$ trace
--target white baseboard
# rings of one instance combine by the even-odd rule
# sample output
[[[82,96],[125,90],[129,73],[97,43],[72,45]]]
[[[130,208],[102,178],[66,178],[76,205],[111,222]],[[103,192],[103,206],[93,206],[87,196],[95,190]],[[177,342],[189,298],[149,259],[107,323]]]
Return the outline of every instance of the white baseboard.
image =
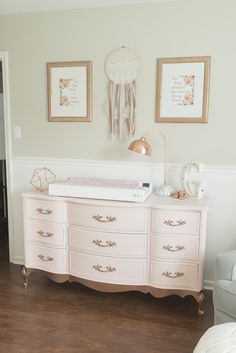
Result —
[[[18,257],[16,256],[13,261],[14,264],[19,265],[24,265],[24,258],[22,257]]]
[[[214,283],[214,281],[205,280],[204,283],[204,289],[213,291]]]

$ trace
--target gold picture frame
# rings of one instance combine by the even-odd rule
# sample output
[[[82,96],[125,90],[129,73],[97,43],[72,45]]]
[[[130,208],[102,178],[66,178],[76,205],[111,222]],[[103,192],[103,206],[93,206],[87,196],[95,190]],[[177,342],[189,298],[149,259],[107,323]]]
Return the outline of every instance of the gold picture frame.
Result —
[[[88,122],[92,121],[92,61],[79,61],[77,62],[51,62],[47,63],[47,73],[48,95],[48,121],[53,122]]]
[[[208,123],[208,117],[209,86],[210,76],[210,71],[211,57],[207,56],[203,56],[199,57],[164,58],[157,59],[157,86],[156,109],[156,123]]]

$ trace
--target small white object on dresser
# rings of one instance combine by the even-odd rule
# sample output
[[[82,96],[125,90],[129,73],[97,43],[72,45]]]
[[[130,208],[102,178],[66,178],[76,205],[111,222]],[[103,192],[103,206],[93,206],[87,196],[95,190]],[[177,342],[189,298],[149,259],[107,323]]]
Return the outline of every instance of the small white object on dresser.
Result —
[[[38,192],[23,193],[25,260],[23,268],[24,283],[27,288],[30,272],[41,270],[52,279],[58,282],[71,281],[78,281],[92,288],[103,291],[119,291],[138,290],[159,297],[175,294],[182,296],[192,295],[198,303],[198,314],[203,316],[203,276],[206,236],[207,204],[206,200],[164,198],[153,195],[144,203],[139,203],[51,196]]]

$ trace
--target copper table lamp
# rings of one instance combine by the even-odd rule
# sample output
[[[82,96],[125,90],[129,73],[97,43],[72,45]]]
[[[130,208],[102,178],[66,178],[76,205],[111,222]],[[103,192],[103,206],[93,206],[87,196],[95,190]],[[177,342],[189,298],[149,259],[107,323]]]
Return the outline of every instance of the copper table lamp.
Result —
[[[165,135],[161,132],[148,132],[150,133],[145,133],[141,138],[130,143],[128,149],[134,152],[142,154],[142,155],[151,156],[152,152],[152,148],[147,139],[147,136],[151,134],[157,134],[161,136],[162,136],[164,144],[164,183],[158,188],[157,189],[156,193],[160,196],[170,196],[171,194],[174,190],[171,186],[167,184],[167,151],[166,140]]]

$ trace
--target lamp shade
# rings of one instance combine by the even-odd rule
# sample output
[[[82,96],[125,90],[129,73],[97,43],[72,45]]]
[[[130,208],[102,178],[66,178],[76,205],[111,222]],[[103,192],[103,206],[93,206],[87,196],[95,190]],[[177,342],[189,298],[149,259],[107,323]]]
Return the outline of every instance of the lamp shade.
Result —
[[[150,156],[152,151],[150,145],[145,137],[141,137],[140,139],[136,140],[135,140],[129,145],[128,149],[134,152],[145,155]]]

